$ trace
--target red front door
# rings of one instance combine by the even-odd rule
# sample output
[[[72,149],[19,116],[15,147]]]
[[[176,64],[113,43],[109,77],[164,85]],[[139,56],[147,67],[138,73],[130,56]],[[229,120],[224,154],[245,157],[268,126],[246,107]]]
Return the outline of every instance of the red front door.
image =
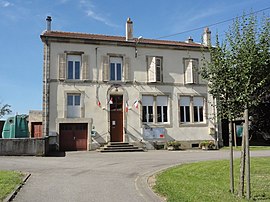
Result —
[[[121,95],[111,95],[111,97],[110,98],[112,103],[110,105],[110,138],[111,142],[123,142],[123,96]]]

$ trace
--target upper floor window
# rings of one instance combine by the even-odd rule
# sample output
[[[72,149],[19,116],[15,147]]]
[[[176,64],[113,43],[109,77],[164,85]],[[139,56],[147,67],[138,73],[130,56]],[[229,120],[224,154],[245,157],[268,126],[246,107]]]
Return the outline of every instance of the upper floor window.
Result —
[[[198,59],[184,59],[185,76],[185,83],[188,84],[198,84],[199,82],[199,76],[198,63],[199,65]]]
[[[70,118],[77,118],[81,117],[81,94],[67,94],[67,117]]]
[[[163,62],[162,57],[156,57],[148,56],[147,59],[147,63],[148,77],[148,81],[151,82],[162,82],[163,80],[163,69],[162,64]]]
[[[117,54],[113,54],[113,56],[105,55],[101,57],[101,62],[102,70],[101,79],[104,81],[129,81],[130,79],[130,58],[123,56],[114,56]]]
[[[110,80],[113,81],[121,81],[122,79],[122,58],[118,57],[110,57]]]
[[[85,52],[71,51],[65,51],[65,53],[58,54],[58,76],[59,80],[66,80],[64,79],[73,80],[89,80],[90,78],[89,56],[85,54],[83,53]]]
[[[68,55],[67,58],[68,63],[67,66],[67,79],[76,79],[76,80],[80,79],[81,71],[81,56],[77,55]]]

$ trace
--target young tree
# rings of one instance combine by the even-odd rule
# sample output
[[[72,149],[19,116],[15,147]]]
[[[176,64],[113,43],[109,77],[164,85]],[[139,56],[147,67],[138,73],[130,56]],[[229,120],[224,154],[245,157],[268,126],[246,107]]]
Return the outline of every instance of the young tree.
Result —
[[[231,121],[235,118],[244,116],[245,121],[244,130],[244,135],[242,143],[241,168],[239,191],[239,196],[243,196],[244,192],[244,175],[246,174],[247,179],[247,191],[246,195],[249,200],[250,196],[250,176],[249,151],[248,119],[249,115],[248,111],[251,107],[259,104],[264,96],[269,93],[269,88],[266,87],[267,83],[270,79],[270,70],[269,66],[270,50],[270,23],[269,18],[263,17],[262,21],[259,24],[255,15],[243,15],[243,18],[237,18],[226,34],[226,38],[221,45],[217,37],[216,47],[210,48],[211,58],[210,62],[205,61],[204,67],[202,69],[202,77],[209,81],[210,92],[217,100],[217,108],[219,112],[219,117],[226,118]],[[245,172],[245,159],[246,161],[246,173]]]
[[[0,106],[0,118],[1,118],[5,115],[10,114],[12,111],[10,109],[11,106],[7,104],[5,104],[2,106]],[[1,105],[1,102],[0,104]]]

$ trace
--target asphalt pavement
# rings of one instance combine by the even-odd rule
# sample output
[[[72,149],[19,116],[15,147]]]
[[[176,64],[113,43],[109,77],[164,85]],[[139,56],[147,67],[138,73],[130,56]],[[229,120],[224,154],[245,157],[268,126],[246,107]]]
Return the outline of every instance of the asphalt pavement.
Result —
[[[174,165],[199,161],[225,159],[229,159],[229,151],[222,150],[218,151],[187,150],[185,151],[171,151],[158,150],[154,151],[125,153],[101,153],[93,151],[89,152],[66,152],[65,156],[61,157],[43,157],[21,156],[0,156],[0,170],[15,170],[32,174],[14,199],[15,202],[80,202],[86,201],[91,202],[149,202],[162,201],[162,198],[158,197],[151,189],[147,183],[148,177],[155,173]],[[270,151],[253,151],[250,156],[270,156]],[[240,152],[235,152],[235,158],[240,156]]]

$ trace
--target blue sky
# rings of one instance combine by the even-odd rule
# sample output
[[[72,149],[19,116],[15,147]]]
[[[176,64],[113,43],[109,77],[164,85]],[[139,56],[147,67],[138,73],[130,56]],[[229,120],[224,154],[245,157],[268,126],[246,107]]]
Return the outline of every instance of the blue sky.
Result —
[[[177,0],[139,0],[135,1],[119,0],[12,0],[0,0],[0,82],[0,102],[10,104],[13,112],[11,115],[18,114],[27,113],[31,110],[42,110],[42,70],[43,46],[39,37],[46,26],[45,20],[48,15],[52,16],[52,30],[55,30],[125,36],[125,21],[130,16],[134,24],[134,37],[157,38],[170,35],[192,29],[202,27],[242,15],[244,11],[248,12],[255,11],[270,7],[270,0],[264,0]],[[201,42],[202,29],[163,39],[172,40],[185,41],[190,35],[197,42]],[[217,32],[222,36],[231,23],[229,22],[210,27],[213,37]],[[270,13],[270,9],[264,11],[268,16]]]

